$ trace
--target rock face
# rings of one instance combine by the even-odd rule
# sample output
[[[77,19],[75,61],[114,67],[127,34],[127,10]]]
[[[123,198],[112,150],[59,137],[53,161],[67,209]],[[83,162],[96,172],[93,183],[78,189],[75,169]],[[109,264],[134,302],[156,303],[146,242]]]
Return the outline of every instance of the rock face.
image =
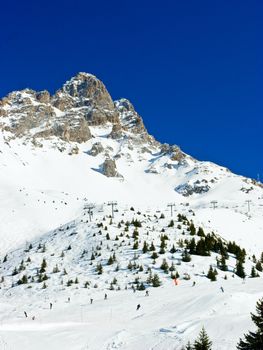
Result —
[[[43,140],[51,140],[61,150],[65,150],[67,146],[60,143],[83,143],[96,136],[91,130],[108,130],[105,134],[107,138],[119,141],[130,150],[138,147],[141,153],[152,153],[149,149],[161,146],[147,131],[141,118],[130,101],[123,98],[114,102],[103,83],[93,75],[86,73],[79,73],[65,83],[53,96],[46,90],[38,92],[30,89],[12,92],[0,100],[0,130],[7,141],[16,138],[23,138],[23,142],[31,142],[38,147],[43,147]],[[174,149],[168,145],[163,151],[179,163],[183,163],[184,155],[178,148]],[[95,156],[103,152],[105,156],[113,157],[110,151],[104,150],[101,144],[95,143],[88,154]],[[106,173],[112,174],[111,169],[108,173],[107,167],[112,168],[106,161]]]
[[[190,196],[194,194],[202,194],[207,192],[210,190],[210,186],[208,185],[206,180],[202,180],[202,181],[197,180],[192,184],[187,183],[180,185],[179,186],[175,188],[175,191],[181,194],[186,197]]]
[[[115,108],[114,104],[107,90],[102,82],[93,75],[85,73],[79,73],[74,77],[63,85],[62,89],[58,90],[52,99],[52,102],[54,106],[63,111],[73,108],[81,108],[81,112],[90,125],[101,125],[107,122],[118,123],[118,113]]]
[[[97,142],[93,144],[91,150],[89,152],[90,155],[95,156],[96,156],[104,151],[104,149],[101,143],[99,142]]]
[[[102,166],[102,172],[105,176],[110,177],[120,177],[120,175],[117,170],[115,161],[113,159],[107,158],[104,162]]]
[[[104,84],[93,75],[85,73],[79,73],[68,81],[52,96],[46,90],[38,92],[28,89],[11,93],[0,101],[0,130],[4,131],[9,133],[9,138],[22,137],[35,142],[38,138],[46,139],[56,137],[66,142],[75,142],[79,143],[88,141],[92,137],[89,126],[103,126],[109,123],[112,123],[112,130],[108,137],[114,139],[128,138],[133,139],[134,143],[141,143],[143,142],[152,143],[156,142],[153,137],[148,134],[143,123],[142,118],[138,115],[133,106],[127,99],[122,99],[114,103]]]

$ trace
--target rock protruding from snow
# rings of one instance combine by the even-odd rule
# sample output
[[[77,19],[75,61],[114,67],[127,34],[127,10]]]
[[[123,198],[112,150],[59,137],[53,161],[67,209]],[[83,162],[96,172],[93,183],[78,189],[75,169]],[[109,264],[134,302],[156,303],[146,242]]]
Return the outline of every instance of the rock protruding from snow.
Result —
[[[122,176],[118,173],[115,161],[113,159],[107,158],[104,162],[102,166],[102,172],[105,176],[110,177],[118,177]]]
[[[25,137],[27,140],[36,142],[36,138],[40,138],[47,139],[55,136],[61,140],[68,142],[87,142],[92,136],[88,126],[104,126],[112,124],[112,130],[107,137],[116,140],[125,138],[131,140],[135,144],[157,144],[153,137],[148,134],[141,118],[135,110],[132,104],[126,99],[122,99],[114,103],[104,84],[97,78],[93,75],[86,73],[79,73],[68,81],[52,96],[46,90],[38,92],[28,89],[17,91],[11,93],[0,101],[0,129],[8,133],[10,138]]]
[[[85,73],[79,73],[74,77],[63,85],[62,89],[58,90],[52,100],[54,106],[62,111],[74,108],[81,108],[81,113],[83,114],[90,125],[101,125],[107,122],[115,123],[119,123],[119,115],[115,107],[111,97],[103,83],[93,75]]]
[[[190,196],[194,194],[203,194],[209,191],[210,190],[210,186],[208,185],[208,181],[203,179],[202,181],[198,180],[197,180],[192,184],[188,183],[182,184],[176,187],[175,190],[177,192],[181,194],[186,197]]]
[[[142,119],[135,110],[133,106],[129,100],[125,99],[121,99],[115,102],[116,107],[120,113],[121,125],[122,123],[123,127],[130,131],[134,133],[141,133],[146,131]]]
[[[104,149],[101,143],[102,142],[97,142],[93,144],[91,150],[90,148],[89,154],[93,156],[96,156],[104,151]]]

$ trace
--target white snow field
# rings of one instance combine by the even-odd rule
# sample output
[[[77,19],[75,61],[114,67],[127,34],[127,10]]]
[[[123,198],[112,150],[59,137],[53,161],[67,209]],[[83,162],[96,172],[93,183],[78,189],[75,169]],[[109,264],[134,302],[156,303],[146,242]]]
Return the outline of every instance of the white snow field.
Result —
[[[182,345],[196,337],[203,324],[213,342],[213,349],[219,350],[234,349],[240,336],[249,329],[253,328],[249,316],[250,310],[254,310],[257,299],[262,296],[262,278],[248,280],[244,283],[239,279],[229,281],[225,284],[221,281],[201,284],[195,287],[191,287],[190,283],[183,282],[179,286],[175,287],[172,282],[167,282],[164,286],[151,289],[149,297],[145,297],[145,293],[128,291],[108,292],[108,300],[104,300],[104,293],[100,291],[94,291],[90,292],[83,289],[78,289],[71,292],[71,303],[67,302],[68,293],[57,297],[55,292],[52,298],[46,296],[45,291],[28,297],[9,295],[2,297],[1,310],[0,341],[1,349],[26,349],[30,350],[59,349],[71,350],[90,349],[98,350],[109,349],[163,349],[181,349]],[[22,311],[25,307],[30,316],[36,315],[36,320],[25,319]],[[49,299],[53,302],[53,309],[49,311]],[[93,305],[89,304],[90,295],[94,298]],[[224,293],[218,288],[222,285],[226,288]],[[137,303],[141,303],[141,309],[136,311]]]
[[[110,350],[114,349],[133,350],[181,350],[188,340],[194,342],[203,325],[213,343],[212,350],[234,350],[239,339],[246,331],[254,329],[249,312],[254,312],[257,299],[263,298],[263,256],[263,188],[261,183],[232,173],[227,169],[212,163],[199,161],[184,153],[178,148],[160,144],[145,134],[137,115],[132,108],[120,113],[122,136],[113,136],[114,126],[111,122],[89,127],[92,136],[87,141],[80,143],[63,140],[55,136],[34,138],[44,124],[17,136],[9,131],[12,125],[22,127],[28,109],[41,112],[44,107],[51,113],[47,125],[68,116],[49,103],[33,99],[34,92],[28,90],[20,94],[16,92],[2,103],[0,126],[2,131],[0,139],[0,350]],[[202,227],[206,236],[214,240],[215,245],[208,255],[191,254],[191,261],[185,262],[182,258],[193,237],[197,243],[206,239],[189,231],[191,223],[197,228]],[[59,94],[67,101],[79,103],[84,96],[75,96],[77,89],[84,81],[95,77],[81,73],[81,80],[72,79]],[[244,267],[247,278],[240,278],[236,273],[237,253],[229,252],[229,241],[234,242],[247,252]],[[103,168],[106,159],[114,160],[118,174],[114,177],[105,176]],[[222,248],[228,250],[227,271],[223,271],[220,263]],[[77,117],[85,106],[72,104],[70,112]],[[217,271],[216,281],[211,282],[207,275],[210,266]],[[154,288],[152,278],[156,273],[162,285]],[[114,104],[109,101],[107,107],[128,103],[125,99]],[[95,154],[91,152],[99,142],[102,150]],[[113,219],[109,201],[116,202]],[[88,205],[94,206],[92,219],[88,212]],[[169,266],[168,272],[161,269],[165,261]],[[258,277],[250,278],[253,266]],[[173,217],[167,204],[173,204]],[[178,285],[173,282],[176,272]],[[72,90],[74,98],[66,93]],[[152,243],[156,250],[149,250]]]

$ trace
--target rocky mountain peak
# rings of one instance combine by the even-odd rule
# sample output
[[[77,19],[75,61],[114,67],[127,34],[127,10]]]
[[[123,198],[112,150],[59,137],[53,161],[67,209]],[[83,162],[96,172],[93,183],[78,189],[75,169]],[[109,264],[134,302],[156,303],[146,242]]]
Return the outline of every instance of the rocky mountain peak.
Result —
[[[92,134],[89,128],[91,126],[102,126],[112,124],[112,129],[107,138],[117,139],[128,138],[133,140],[134,143],[153,143],[156,141],[148,133],[141,118],[130,101],[123,98],[114,102],[102,81],[93,75],[88,73],[80,72],[69,80],[52,96],[46,90],[38,92],[30,89],[12,92],[5,97],[0,102],[0,129],[8,133],[8,138],[24,137],[29,141],[33,141],[36,145],[35,139],[47,139],[54,136],[57,138],[66,142],[85,142],[91,138]]]

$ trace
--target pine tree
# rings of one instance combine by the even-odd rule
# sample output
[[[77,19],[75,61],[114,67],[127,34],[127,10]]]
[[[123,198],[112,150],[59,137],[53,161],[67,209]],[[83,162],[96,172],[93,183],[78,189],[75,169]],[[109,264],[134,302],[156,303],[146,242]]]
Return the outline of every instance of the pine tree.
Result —
[[[195,254],[196,250],[196,245],[195,240],[193,237],[188,245],[189,253],[191,254]]]
[[[172,219],[168,225],[168,227],[174,227],[174,221]]]
[[[45,272],[45,270],[47,266],[46,260],[44,259],[43,259],[40,270],[40,274],[41,273]]]
[[[133,250],[137,250],[139,248],[139,244],[137,240],[134,242],[133,249]]]
[[[173,254],[176,252],[176,247],[175,249],[174,243],[171,249],[170,248],[170,253]]]
[[[168,273],[169,266],[166,260],[167,259],[163,259],[163,261],[160,267],[165,273]]]
[[[114,262],[114,260],[112,256],[110,256],[108,260],[107,265],[112,265]]]
[[[205,234],[203,228],[199,227],[197,234],[197,235],[201,237],[205,237]]]
[[[145,240],[143,246],[142,250],[144,254],[148,252],[148,245],[146,241]]]
[[[243,264],[241,260],[237,260],[236,265],[236,275],[240,277],[241,278],[245,278],[246,275],[244,269]]]
[[[262,272],[263,271],[261,262],[259,261],[258,260],[255,267],[258,271]]]
[[[194,225],[192,222],[189,227],[190,235],[195,235],[196,234],[196,230]]]
[[[96,268],[97,273],[100,275],[103,273],[103,268],[101,264],[99,263]]]
[[[219,268],[223,271],[228,271],[228,266],[226,264],[226,259],[224,255],[222,254],[220,259],[219,262]]]
[[[262,299],[257,302],[256,307],[256,314],[251,314],[251,318],[254,323],[257,327],[257,330],[254,332],[249,331],[249,333],[244,335],[245,340],[240,339],[239,344],[238,342],[237,349],[240,350],[256,350],[263,349],[263,299]]]
[[[208,278],[212,281],[216,281],[216,276],[217,272],[213,269],[211,265],[210,266],[209,270],[207,274],[207,278]]]
[[[186,345],[186,346],[183,347],[182,350],[193,350],[193,348],[189,340],[187,344]]]
[[[148,249],[151,251],[155,251],[156,248],[155,247],[152,241],[150,248]]]
[[[252,278],[259,277],[259,275],[256,271],[255,267],[253,266],[252,265],[251,273],[250,277]]]
[[[157,287],[161,286],[161,282],[158,275],[156,274],[155,273],[152,279],[152,285],[153,287]]]
[[[175,272],[175,267],[174,262],[172,262],[171,267],[170,266],[169,271],[173,272],[174,270]]]
[[[186,249],[185,249],[183,253],[182,254],[182,261],[185,262],[190,262],[191,261],[191,257],[189,253],[188,253]]]
[[[158,258],[158,254],[155,252],[153,252],[151,256],[152,260],[153,258],[154,260]]]
[[[205,327],[203,327],[199,334],[199,337],[195,340],[193,348],[195,350],[211,350],[212,348],[212,343],[209,338],[204,328]]]

